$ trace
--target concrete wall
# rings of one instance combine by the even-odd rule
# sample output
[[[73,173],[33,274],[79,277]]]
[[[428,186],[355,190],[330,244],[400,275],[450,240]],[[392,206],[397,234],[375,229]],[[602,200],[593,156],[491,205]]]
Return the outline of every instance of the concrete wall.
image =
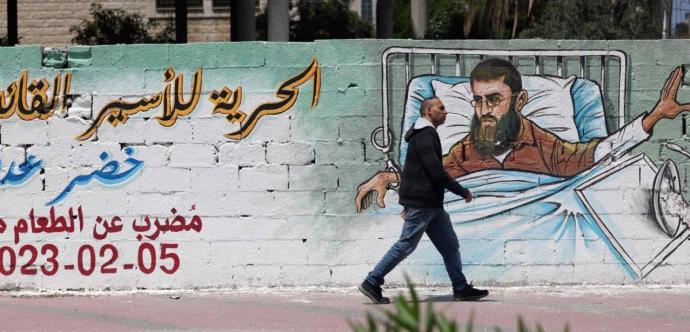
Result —
[[[400,235],[401,220],[395,191],[386,195],[387,208],[371,207],[359,214],[354,211],[357,186],[385,168],[384,157],[370,142],[371,133],[382,124],[381,54],[391,46],[510,49],[592,49],[625,51],[629,62],[625,124],[653,108],[672,68],[688,62],[686,43],[673,41],[511,41],[434,42],[351,40],[307,43],[219,43],[176,45],[124,45],[68,48],[66,54],[38,47],[0,48],[0,157],[0,253],[3,269],[0,284],[3,288],[44,289],[111,289],[321,285],[352,286],[359,282]],[[656,168],[669,158],[678,166],[682,191],[686,197],[687,157],[662,145],[670,141],[687,150],[682,118],[660,121],[653,134],[629,154],[643,156],[619,172],[614,160],[602,167],[615,169],[590,187],[572,186],[548,187],[549,199],[516,204],[491,215],[478,185],[474,212],[448,204],[459,238],[466,276],[477,284],[556,284],[685,283],[689,279],[690,257],[683,230],[672,236],[663,233],[650,203]],[[449,284],[441,258],[425,236],[417,250],[387,278],[387,283],[401,283],[403,270],[421,284]],[[389,88],[393,135],[399,135],[407,83],[404,74],[391,74],[396,86]],[[428,65],[422,58],[415,60],[412,76],[420,75]],[[679,90],[678,101],[690,101],[687,86]],[[538,210],[547,205],[557,207],[539,215]],[[680,208],[665,212],[683,215],[688,212]],[[610,81],[602,86],[605,91],[616,88]],[[472,181],[466,177],[459,180],[472,189]],[[577,194],[583,190],[590,209]],[[44,78],[45,94],[39,87]]]

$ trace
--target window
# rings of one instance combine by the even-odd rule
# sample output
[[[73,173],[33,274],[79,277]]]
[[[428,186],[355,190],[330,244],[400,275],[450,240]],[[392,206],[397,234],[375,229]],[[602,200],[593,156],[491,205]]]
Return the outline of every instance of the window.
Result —
[[[370,0],[362,0],[361,5],[361,15],[362,19],[363,19],[371,24],[373,23],[373,14],[372,1]]]
[[[156,0],[156,9],[174,9],[175,7],[175,0]],[[203,6],[203,0],[187,0],[187,4],[188,8],[202,8]]]
[[[213,3],[213,8],[229,8],[231,0],[213,0],[212,5]]]

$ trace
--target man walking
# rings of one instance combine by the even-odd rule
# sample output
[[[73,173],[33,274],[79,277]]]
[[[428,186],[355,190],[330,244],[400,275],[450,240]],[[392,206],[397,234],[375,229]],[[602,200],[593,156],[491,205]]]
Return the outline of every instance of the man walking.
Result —
[[[384,282],[384,277],[403,260],[413,252],[425,231],[442,256],[453,287],[454,300],[476,300],[488,295],[488,291],[476,289],[467,282],[462,270],[458,239],[451,224],[449,216],[443,208],[443,202],[445,189],[463,197],[467,203],[472,200],[472,194],[449,175],[443,166],[440,141],[436,128],[445,122],[447,113],[443,104],[438,98],[430,98],[423,102],[420,109],[421,116],[404,137],[408,144],[408,151],[400,181],[399,202],[404,208],[403,213],[404,223],[402,233],[398,241],[394,244],[360,285],[359,290],[376,304],[390,303],[389,299],[382,296],[381,286]]]

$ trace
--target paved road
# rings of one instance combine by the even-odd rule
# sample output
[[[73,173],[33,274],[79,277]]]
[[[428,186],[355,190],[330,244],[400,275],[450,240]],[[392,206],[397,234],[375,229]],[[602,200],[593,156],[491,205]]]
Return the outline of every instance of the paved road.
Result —
[[[0,331],[29,331],[42,330],[59,331],[92,330],[104,331],[159,330],[288,331],[349,331],[348,320],[363,321],[366,312],[392,309],[393,305],[373,305],[353,288],[347,289],[269,289],[131,293],[119,292],[86,294],[0,293]],[[460,321],[463,327],[472,310],[475,314],[475,331],[493,331],[496,325],[505,331],[515,331],[517,315],[522,315],[533,330],[538,321],[549,331],[561,331],[567,323],[573,331],[690,331],[690,287],[684,286],[667,287],[606,287],[492,288],[490,297],[478,302],[455,302],[441,289],[419,289],[422,299],[433,302],[434,308]],[[387,295],[406,291],[403,289],[387,289]]]

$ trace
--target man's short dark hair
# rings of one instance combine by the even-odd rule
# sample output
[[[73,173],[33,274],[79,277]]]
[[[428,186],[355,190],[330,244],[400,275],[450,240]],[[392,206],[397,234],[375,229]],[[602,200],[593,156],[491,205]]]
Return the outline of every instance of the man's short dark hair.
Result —
[[[420,107],[419,111],[420,115],[424,115],[423,111],[428,108],[431,108],[432,106],[432,101],[438,98],[439,97],[432,97],[424,99]]]
[[[479,81],[486,81],[495,80],[503,77],[503,82],[511,88],[513,94],[518,93],[522,90],[521,76],[517,69],[512,64],[512,63],[506,60],[497,58],[489,58],[479,63],[472,71],[470,75],[470,82]]]

